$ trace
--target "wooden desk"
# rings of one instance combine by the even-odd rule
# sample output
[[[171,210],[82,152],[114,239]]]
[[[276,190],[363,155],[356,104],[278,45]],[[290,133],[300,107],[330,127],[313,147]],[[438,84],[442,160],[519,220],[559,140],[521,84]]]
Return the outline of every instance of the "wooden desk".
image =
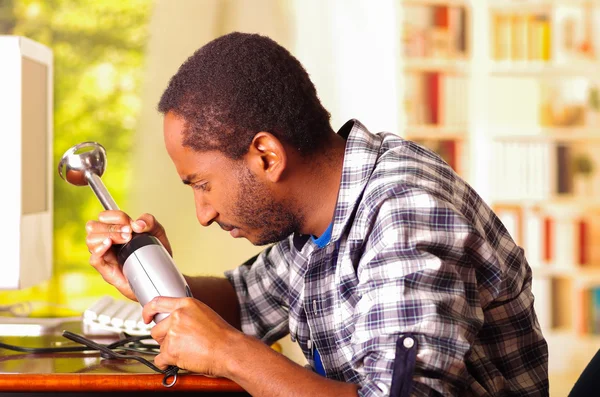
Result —
[[[103,359],[98,352],[84,352],[41,354],[21,353],[0,349],[0,393],[13,392],[81,392],[88,396],[90,392],[111,392],[115,396],[131,396],[131,391],[153,391],[152,396],[175,392],[202,392],[202,395],[229,396],[248,396],[240,386],[229,380],[220,378],[212,378],[180,371],[176,384],[170,388],[165,388],[162,384],[163,375],[157,373],[135,360]],[[34,337],[16,337],[0,336],[0,342],[25,347],[81,346],[59,335],[53,333]],[[74,332],[81,328],[78,323],[64,328]],[[105,344],[115,340],[111,339],[92,338],[97,342]],[[144,358],[152,359],[153,355],[148,355]]]

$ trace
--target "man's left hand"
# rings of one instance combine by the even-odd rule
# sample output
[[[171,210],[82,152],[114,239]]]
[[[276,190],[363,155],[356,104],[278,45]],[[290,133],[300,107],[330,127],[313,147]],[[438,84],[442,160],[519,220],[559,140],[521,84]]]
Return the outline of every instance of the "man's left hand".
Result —
[[[155,357],[154,364],[163,370],[169,365],[174,365],[193,372],[222,377],[227,375],[226,360],[231,357],[231,347],[236,345],[234,340],[239,339],[243,334],[228,323],[208,306],[193,298],[174,298],[161,296],[155,298],[143,307],[143,317],[145,322],[149,323],[157,313],[170,313],[170,315],[152,328],[151,335],[160,345],[160,354]]]

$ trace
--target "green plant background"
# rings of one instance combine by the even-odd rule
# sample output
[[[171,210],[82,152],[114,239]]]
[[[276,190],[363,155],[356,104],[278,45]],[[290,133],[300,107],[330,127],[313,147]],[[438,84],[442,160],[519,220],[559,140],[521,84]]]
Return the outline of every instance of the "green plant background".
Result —
[[[140,107],[140,88],[148,26],[152,3],[148,0],[0,0],[0,34],[25,36],[51,48],[54,56],[54,163],[57,164],[64,151],[76,143],[96,140],[104,145],[108,154],[108,167],[103,180],[117,203],[124,207],[130,178],[128,161]],[[102,208],[90,189],[69,185],[55,173],[54,184],[54,275],[50,282],[26,290],[13,292],[0,292],[0,305],[28,299],[50,302],[49,308],[63,306],[76,309],[87,304],[94,296],[114,292],[88,264],[89,254],[85,245],[85,224],[87,220],[95,219]]]

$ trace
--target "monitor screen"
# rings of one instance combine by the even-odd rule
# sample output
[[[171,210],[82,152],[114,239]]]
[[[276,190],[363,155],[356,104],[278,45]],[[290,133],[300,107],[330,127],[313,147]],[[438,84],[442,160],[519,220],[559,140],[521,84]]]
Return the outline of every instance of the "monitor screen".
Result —
[[[10,232],[2,233],[3,262],[1,266],[0,290],[22,289],[37,285],[51,277],[53,268],[53,181],[54,169],[52,160],[53,146],[53,57],[50,49],[34,41],[18,36],[0,36],[0,118],[2,122],[0,129],[3,139],[0,149],[0,176],[3,193],[0,197],[4,214],[3,229]]]

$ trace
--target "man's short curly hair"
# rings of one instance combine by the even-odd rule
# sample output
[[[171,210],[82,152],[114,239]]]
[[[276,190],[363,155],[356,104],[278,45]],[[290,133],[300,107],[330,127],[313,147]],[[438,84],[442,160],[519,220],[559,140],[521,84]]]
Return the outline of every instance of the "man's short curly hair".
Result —
[[[219,150],[232,159],[238,159],[246,153],[256,133],[263,131],[269,132],[282,141],[291,145],[303,155],[310,155],[319,149],[332,131],[330,124],[330,114],[321,104],[313,84],[301,63],[285,49],[270,38],[256,34],[249,34],[234,32],[218,38],[206,44],[185,61],[170,81],[158,104],[158,110],[164,114],[172,112],[184,119],[186,124],[183,145],[198,151]]]

